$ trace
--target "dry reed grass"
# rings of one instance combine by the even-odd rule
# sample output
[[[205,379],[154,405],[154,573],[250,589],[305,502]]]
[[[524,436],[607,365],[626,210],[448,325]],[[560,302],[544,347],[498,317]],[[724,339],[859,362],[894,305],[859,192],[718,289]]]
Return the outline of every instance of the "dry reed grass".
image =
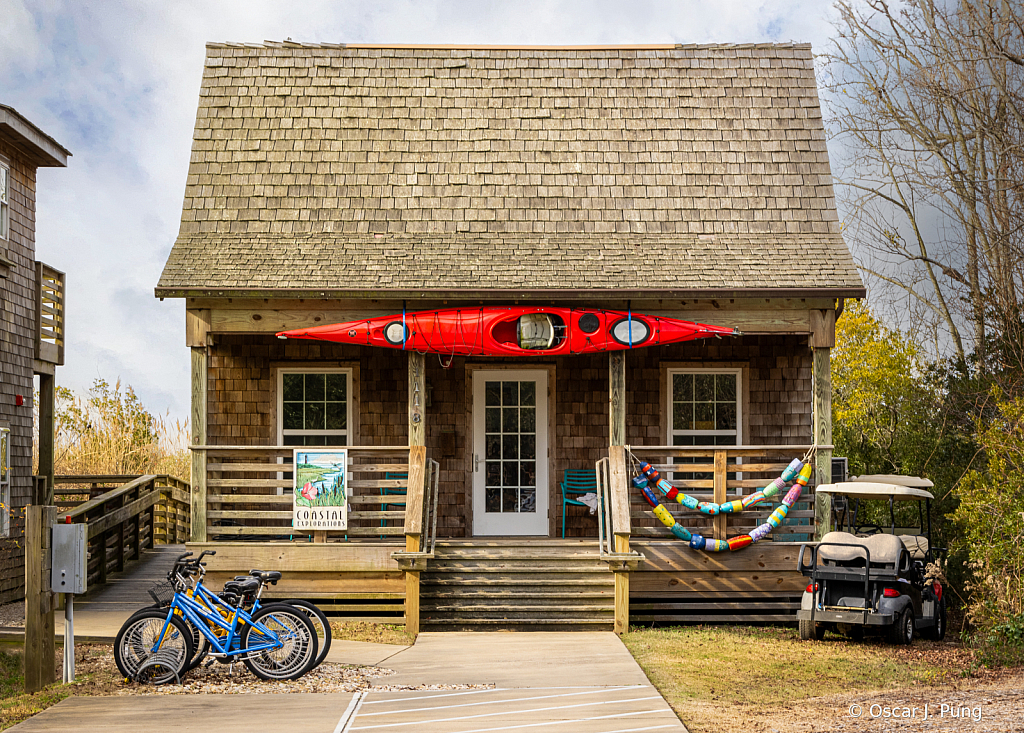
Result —
[[[125,475],[166,474],[188,481],[190,476],[189,431],[187,422],[172,419],[168,416],[155,416],[145,408],[131,386],[123,386],[119,380],[112,386],[104,380],[98,379],[84,396],[63,387],[57,387],[55,411],[55,474],[60,475]],[[35,444],[36,466],[38,459],[38,435]]]

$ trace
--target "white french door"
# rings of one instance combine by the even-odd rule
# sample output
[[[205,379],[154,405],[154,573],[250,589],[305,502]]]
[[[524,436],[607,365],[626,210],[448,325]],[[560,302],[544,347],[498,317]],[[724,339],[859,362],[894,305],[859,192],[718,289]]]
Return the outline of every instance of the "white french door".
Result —
[[[473,373],[473,535],[548,535],[548,483],[547,408],[548,372],[544,370],[478,370]]]

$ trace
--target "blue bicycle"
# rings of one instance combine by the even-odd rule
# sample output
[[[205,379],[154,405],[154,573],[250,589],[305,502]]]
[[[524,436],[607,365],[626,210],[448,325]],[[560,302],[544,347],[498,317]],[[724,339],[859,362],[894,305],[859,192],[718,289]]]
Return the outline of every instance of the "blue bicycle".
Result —
[[[260,607],[251,613],[239,606],[231,604],[204,587],[205,566],[200,560],[214,551],[207,551],[194,560],[187,560],[191,553],[180,556],[168,576],[174,591],[170,606],[138,612],[123,625],[115,641],[114,657],[119,670],[128,678],[159,684],[178,679],[188,670],[196,648],[196,639],[201,637],[212,658],[227,662],[242,661],[252,673],[263,680],[288,680],[302,677],[317,661],[318,642],[315,630],[304,612],[285,604],[272,604]]]

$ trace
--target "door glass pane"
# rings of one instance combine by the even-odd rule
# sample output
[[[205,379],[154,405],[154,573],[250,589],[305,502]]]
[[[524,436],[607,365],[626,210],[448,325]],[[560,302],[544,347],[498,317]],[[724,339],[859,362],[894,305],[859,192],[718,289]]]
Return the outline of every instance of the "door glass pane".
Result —
[[[485,442],[485,511],[508,513],[536,512],[536,384],[532,381],[485,382],[485,412],[484,416]]]
[[[520,404],[523,406],[535,406],[536,383],[532,382],[522,382],[520,385]]]

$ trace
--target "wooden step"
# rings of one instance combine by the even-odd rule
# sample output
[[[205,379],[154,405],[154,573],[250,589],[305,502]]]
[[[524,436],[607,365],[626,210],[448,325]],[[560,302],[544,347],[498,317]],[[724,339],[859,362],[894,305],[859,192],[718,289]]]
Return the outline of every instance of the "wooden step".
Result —
[[[614,605],[605,604],[601,605],[567,604],[558,605],[550,604],[531,605],[523,604],[463,604],[443,605],[425,604],[421,603],[421,613],[432,614],[442,613],[458,615],[483,613],[488,617],[501,617],[518,618],[525,614],[531,614],[547,617],[557,613],[574,614],[582,614],[589,618],[602,614],[614,615]]]
[[[605,575],[611,576],[611,572],[606,566],[602,567],[583,565],[540,565],[536,563],[508,563],[504,562],[488,563],[458,562],[446,563],[431,560],[427,564],[427,569],[422,572],[437,573],[483,572],[511,572],[520,573],[525,572],[534,575],[568,575],[572,574]]]
[[[606,591],[582,591],[573,589],[564,591],[555,590],[539,591],[532,591],[525,589],[517,589],[513,591],[506,591],[499,589],[463,587],[457,586],[453,588],[445,587],[435,588],[428,590],[421,590],[419,598],[515,598],[524,599],[547,598],[564,598],[568,596],[575,598],[614,598],[614,586],[610,585]]]
[[[581,631],[613,631],[614,623],[610,621],[578,619],[574,621],[543,619],[497,620],[488,620],[453,618],[454,619],[427,621],[421,620],[421,628],[426,631],[448,632],[497,631],[527,632],[534,631],[564,631],[568,632]]]
[[[565,587],[569,588],[578,587],[614,587],[614,578],[575,577],[571,578],[541,577],[521,575],[519,576],[488,574],[473,575],[469,574],[457,574],[435,576],[424,573],[421,577],[421,586],[466,586],[477,587],[508,586]]]

